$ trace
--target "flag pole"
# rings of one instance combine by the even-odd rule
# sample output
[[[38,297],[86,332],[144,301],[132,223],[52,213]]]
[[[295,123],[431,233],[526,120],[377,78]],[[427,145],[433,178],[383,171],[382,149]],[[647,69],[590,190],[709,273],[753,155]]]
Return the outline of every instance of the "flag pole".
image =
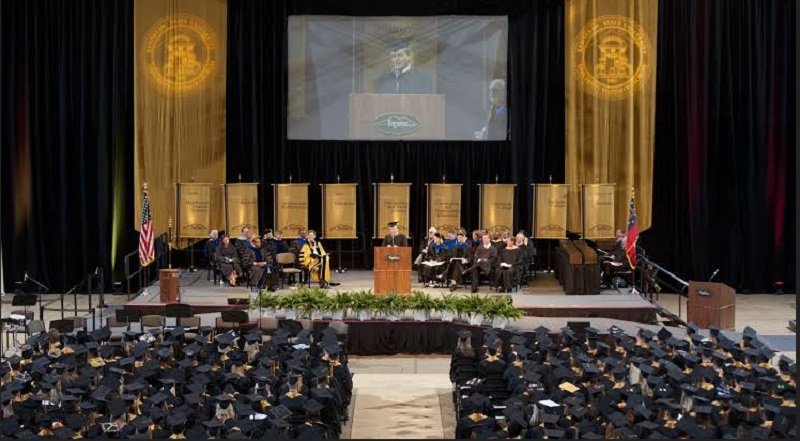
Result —
[[[144,286],[141,293],[145,296],[149,296],[151,294],[148,289],[150,281],[150,277],[149,264],[145,267],[141,269],[146,272],[145,277],[140,276],[140,280],[144,280]],[[148,197],[148,185],[146,181],[142,183],[143,199]],[[140,235],[142,226],[140,224]]]

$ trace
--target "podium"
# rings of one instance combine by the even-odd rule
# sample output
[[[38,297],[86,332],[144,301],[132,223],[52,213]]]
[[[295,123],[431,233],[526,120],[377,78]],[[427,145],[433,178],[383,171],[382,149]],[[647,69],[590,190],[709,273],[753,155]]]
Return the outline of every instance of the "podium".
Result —
[[[180,303],[179,293],[180,287],[180,269],[159,269],[159,280],[160,302],[165,304]]]
[[[429,140],[445,140],[445,96],[440,94],[384,94],[360,93],[350,95],[349,135],[351,139],[402,140],[422,139]]]
[[[402,294],[411,293],[412,247],[374,247],[374,292],[377,294],[387,294],[393,291]]]
[[[564,287],[566,295],[600,294],[600,270],[596,252],[592,249],[582,240],[576,241],[564,239],[559,241],[559,245],[556,250],[557,266],[556,264],[557,277]]]
[[[689,283],[687,320],[694,323],[698,326],[704,328],[714,325],[723,330],[735,330],[735,289],[722,283],[691,281]]]

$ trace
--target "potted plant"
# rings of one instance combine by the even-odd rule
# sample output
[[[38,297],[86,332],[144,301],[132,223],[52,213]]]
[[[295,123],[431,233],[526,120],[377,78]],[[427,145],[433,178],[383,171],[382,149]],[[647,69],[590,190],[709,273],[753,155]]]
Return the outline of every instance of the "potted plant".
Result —
[[[411,295],[407,299],[408,309],[412,318],[417,321],[425,321],[429,319],[431,312],[436,308],[436,301],[427,294],[421,291],[413,291]]]
[[[343,320],[349,307],[350,307],[352,300],[352,295],[348,292],[341,292],[337,291],[334,295],[329,297],[327,306],[332,320]]]
[[[296,319],[297,313],[294,308],[296,300],[296,293],[292,293],[279,296],[276,301],[276,317],[283,317],[287,319]]]
[[[351,308],[357,315],[359,320],[368,320],[372,319],[374,304],[375,299],[370,289],[367,291],[359,291],[352,294],[351,301]]]
[[[456,304],[458,300],[456,296],[452,294],[443,294],[442,298],[434,299],[434,310],[441,312],[441,317],[442,321],[452,322],[455,318],[457,313],[457,309]]]
[[[483,297],[477,294],[473,294],[462,298],[463,300],[461,315],[466,314],[469,324],[475,326],[481,326],[483,322],[485,309],[487,305]]]
[[[265,289],[261,289],[255,303],[251,307],[251,309],[259,308],[266,312],[267,315],[274,316],[276,315],[276,310],[278,303],[278,297],[280,296],[271,293]]]
[[[406,309],[407,303],[405,297],[395,292],[390,292],[390,293],[376,298],[375,303],[376,309],[379,314],[385,318],[391,321],[397,320],[402,312]]]

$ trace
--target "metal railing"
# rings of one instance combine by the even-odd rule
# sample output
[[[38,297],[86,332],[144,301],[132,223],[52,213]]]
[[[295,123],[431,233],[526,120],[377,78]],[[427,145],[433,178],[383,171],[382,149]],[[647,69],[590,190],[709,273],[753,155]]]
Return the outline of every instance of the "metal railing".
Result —
[[[167,236],[165,232],[154,240],[155,256],[155,262],[143,268],[139,261],[139,253],[138,248],[124,256],[124,269],[126,288],[126,293],[129,299],[132,292],[131,283],[134,278],[137,278],[138,284],[137,289],[141,289],[153,283],[158,276],[158,273],[149,270],[153,267],[160,268],[165,266],[165,261],[168,253]],[[131,272],[131,260],[135,261],[136,269]]]

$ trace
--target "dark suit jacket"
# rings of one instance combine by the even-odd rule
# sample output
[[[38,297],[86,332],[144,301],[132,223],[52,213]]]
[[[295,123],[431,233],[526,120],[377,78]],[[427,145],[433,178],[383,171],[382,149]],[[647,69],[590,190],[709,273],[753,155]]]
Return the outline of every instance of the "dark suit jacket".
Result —
[[[391,94],[395,93],[406,94],[429,94],[433,93],[433,84],[431,76],[412,67],[410,70],[397,76],[392,71],[384,73],[376,82],[375,93],[384,93]]]
[[[390,235],[386,235],[383,241],[382,246],[388,246],[392,245],[404,247],[408,246],[408,244],[406,236],[402,234],[398,234],[393,237]]]

